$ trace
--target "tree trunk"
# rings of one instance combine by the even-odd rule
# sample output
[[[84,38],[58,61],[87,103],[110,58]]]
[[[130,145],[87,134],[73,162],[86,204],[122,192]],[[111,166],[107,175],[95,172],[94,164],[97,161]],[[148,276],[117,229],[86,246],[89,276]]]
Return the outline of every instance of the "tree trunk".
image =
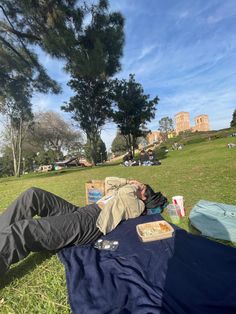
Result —
[[[17,171],[16,176],[19,177],[20,175],[21,164],[22,152],[22,119],[20,119],[19,131],[18,136],[18,160]]]
[[[131,138],[131,134],[128,134],[128,149],[131,150],[132,150],[132,143]]]
[[[97,142],[96,138],[94,138],[90,141],[91,145],[91,156],[93,164],[96,165],[97,163]]]
[[[136,143],[136,139],[133,135],[132,137],[132,150],[133,158],[135,155],[135,151]]]
[[[17,177],[21,176],[20,175],[21,164],[22,152],[22,126],[23,122],[21,118],[20,120],[19,129],[17,130],[14,128],[12,120],[10,120],[10,136],[12,152],[13,160],[14,175]]]
[[[17,165],[16,154],[16,150],[15,139],[14,135],[13,131],[14,132],[11,120],[10,122],[10,132],[11,146],[12,150],[13,162],[13,166],[14,174],[16,177],[17,169]]]

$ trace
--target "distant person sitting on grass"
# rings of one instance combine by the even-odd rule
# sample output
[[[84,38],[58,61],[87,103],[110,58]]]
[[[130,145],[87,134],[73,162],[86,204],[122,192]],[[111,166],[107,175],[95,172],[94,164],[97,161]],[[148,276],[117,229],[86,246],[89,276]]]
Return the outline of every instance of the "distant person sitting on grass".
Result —
[[[136,165],[136,161],[134,160],[133,155],[131,151],[129,151],[123,158],[123,164],[126,166],[132,166]]]
[[[148,164],[146,165],[150,166],[157,165],[161,165],[161,162],[158,160],[157,159],[155,155],[151,149],[149,149],[148,152]]]
[[[163,207],[166,203],[166,198],[159,192],[155,193],[149,186],[135,180],[129,180],[121,178],[109,177],[105,181],[107,188],[107,195],[101,199],[95,204],[91,204],[80,208],[53,194],[38,188],[30,188],[19,196],[0,216],[0,275],[3,275],[9,268],[11,264],[15,263],[24,258],[31,252],[52,251],[56,251],[64,247],[74,245],[81,245],[95,242],[101,236],[111,231],[123,220],[140,216],[144,211],[158,206]],[[36,215],[40,217],[32,219]]]
[[[139,160],[139,164],[140,166],[142,165],[146,165],[146,164],[149,160],[148,155],[144,149],[143,148],[140,152]]]

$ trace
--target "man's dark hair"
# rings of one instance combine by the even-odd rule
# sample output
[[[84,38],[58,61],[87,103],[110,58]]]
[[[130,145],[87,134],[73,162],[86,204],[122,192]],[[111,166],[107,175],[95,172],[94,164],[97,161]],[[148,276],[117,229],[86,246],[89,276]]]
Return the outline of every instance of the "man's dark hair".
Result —
[[[163,196],[161,192],[154,192],[154,190],[148,185],[146,185],[146,193],[145,191],[146,200],[144,201],[146,210],[147,209],[151,209],[159,207],[162,209],[167,205],[167,198],[164,196]]]

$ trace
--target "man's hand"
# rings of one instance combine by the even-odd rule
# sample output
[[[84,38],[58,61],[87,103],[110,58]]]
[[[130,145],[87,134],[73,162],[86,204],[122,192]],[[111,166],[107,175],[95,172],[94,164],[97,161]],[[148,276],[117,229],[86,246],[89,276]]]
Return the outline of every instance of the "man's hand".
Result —
[[[130,180],[129,179],[128,184],[132,184],[136,186],[138,189],[138,198],[142,200],[146,200],[145,191],[146,193],[146,185],[136,180]]]
[[[142,186],[144,184],[136,180],[128,180],[128,184],[133,184],[137,186],[138,187]]]

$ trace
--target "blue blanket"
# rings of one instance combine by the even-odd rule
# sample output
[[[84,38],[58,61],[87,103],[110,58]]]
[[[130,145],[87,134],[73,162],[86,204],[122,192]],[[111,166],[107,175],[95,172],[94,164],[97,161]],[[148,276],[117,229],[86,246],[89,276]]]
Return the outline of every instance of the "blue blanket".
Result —
[[[140,241],[136,232],[136,224],[163,219],[160,215],[143,216],[123,222],[112,232],[103,238],[119,241],[119,248],[113,252],[97,250],[90,245],[79,247],[64,248],[58,255],[65,266],[70,307],[74,314],[109,314],[126,313],[144,314],[148,313],[199,314],[236,314],[236,249],[212,241],[202,237],[190,234],[181,229],[175,228],[175,234],[173,238],[145,243]]]

